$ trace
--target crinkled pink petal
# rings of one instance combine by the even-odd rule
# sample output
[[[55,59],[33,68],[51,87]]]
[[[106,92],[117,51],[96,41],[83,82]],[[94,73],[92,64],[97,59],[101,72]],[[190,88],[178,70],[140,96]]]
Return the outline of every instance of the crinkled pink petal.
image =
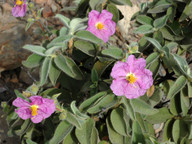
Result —
[[[151,71],[147,69],[143,69],[142,71],[140,70],[135,73],[137,78],[137,81],[142,89],[148,89],[153,85],[153,81],[152,72]]]
[[[99,16],[99,21],[104,22],[107,20],[112,20],[113,14],[109,12],[106,10],[102,10],[101,14]]]
[[[25,4],[24,3],[21,7],[21,9],[18,14],[19,17],[24,17],[27,11],[27,5]]]
[[[12,104],[17,107],[29,107],[30,105],[30,103],[19,97],[15,99]]]
[[[49,117],[53,112],[54,114],[55,109],[56,109],[55,105],[54,100],[49,99],[45,98],[43,100],[43,104],[39,105],[39,110],[40,110],[44,113],[43,116],[45,118]]]
[[[37,111],[38,114],[35,116],[31,116],[31,121],[34,123],[39,123],[44,119],[43,115],[45,114],[40,110]]]
[[[139,84],[136,82],[134,84],[130,84],[128,83],[125,89],[125,94],[124,92],[125,97],[127,97],[129,99],[137,98],[144,95],[146,91],[145,89],[140,88]]]
[[[29,98],[31,101],[31,105],[41,105],[43,102],[43,98],[40,96],[32,96]]]
[[[22,107],[17,110],[14,111],[19,115],[20,119],[21,117],[24,121],[25,120],[31,117],[31,109],[30,111],[29,107]]]
[[[95,27],[95,25],[98,21],[98,20],[100,13],[98,11],[94,10],[93,9],[90,13],[89,11],[89,17],[88,26],[92,26]]]
[[[104,31],[105,29],[107,33],[105,33],[109,36],[113,35],[115,33],[116,27],[116,23],[114,21],[110,20],[106,20],[104,23]]]
[[[27,5],[25,3],[21,6],[14,6],[12,9],[12,15],[15,17],[24,17],[27,11]]]
[[[126,87],[127,83],[126,79],[117,79],[113,80],[113,81],[110,87],[114,94],[118,96],[123,96],[124,95],[124,91]]]
[[[129,73],[129,68],[128,64],[124,62],[118,61],[114,66],[112,69],[112,70],[111,74],[112,78],[117,78],[122,77],[126,78],[127,73]]]

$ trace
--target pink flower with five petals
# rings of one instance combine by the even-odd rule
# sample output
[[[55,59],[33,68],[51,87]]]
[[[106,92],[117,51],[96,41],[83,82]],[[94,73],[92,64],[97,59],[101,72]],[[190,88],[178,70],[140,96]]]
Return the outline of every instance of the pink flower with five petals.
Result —
[[[151,70],[145,69],[146,64],[146,60],[142,58],[137,59],[136,60],[134,55],[130,55],[127,60],[128,61],[124,62],[118,61],[114,66],[112,69],[111,75],[114,80],[113,80],[111,85],[110,87],[114,94],[118,96],[123,96],[123,95],[129,99],[137,98],[144,95],[149,88],[153,85],[153,79]]]
[[[87,30],[94,34],[96,36],[101,39],[105,42],[107,42],[108,41],[110,36],[114,34],[115,32],[116,23],[113,21],[112,20],[113,14],[109,12],[106,10],[102,10],[102,11],[100,14],[98,11],[94,10],[92,10],[89,14],[88,26]]]
[[[48,99],[49,98],[44,98],[40,96],[32,96],[28,99],[30,99],[31,103],[28,102],[23,99],[18,97],[18,98],[13,101],[13,105],[19,108],[20,109],[16,109],[15,111],[19,116],[21,118],[24,120],[31,118],[32,122],[34,123],[38,123],[42,121],[42,120],[47,118],[51,116],[51,114],[55,112],[55,105],[54,100]]]

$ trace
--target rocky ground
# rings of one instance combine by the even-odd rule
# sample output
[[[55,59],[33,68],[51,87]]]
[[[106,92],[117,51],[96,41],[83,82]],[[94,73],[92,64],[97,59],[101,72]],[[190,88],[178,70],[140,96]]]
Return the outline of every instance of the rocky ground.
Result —
[[[23,45],[28,44],[39,44],[42,39],[37,32],[38,26],[36,28],[35,24],[29,31],[25,32],[26,18],[16,18],[11,15],[11,10],[14,2],[6,2],[6,0],[0,0],[0,20],[1,18],[0,25],[0,60],[0,101],[7,101],[11,102],[14,98],[14,89],[18,89],[20,91],[24,90],[27,86],[33,83],[33,78],[38,80],[38,70],[31,72],[27,69],[21,66],[22,60],[26,59],[30,53],[22,49]],[[134,35],[132,34],[131,29],[130,20],[132,15],[139,10],[138,3],[146,1],[147,0],[141,0],[135,1],[133,0],[133,7],[127,6],[117,6],[124,16],[124,18],[118,24],[117,33],[115,37],[116,39],[116,43],[122,47],[125,47],[125,45],[132,41],[136,41],[139,39]],[[19,144],[19,139],[15,137],[11,138],[7,136],[8,127],[6,123],[5,117],[6,117],[3,113],[2,109],[0,107],[0,144]],[[43,16],[48,18],[53,15],[51,13],[57,12],[59,7],[56,1],[48,0],[37,0],[35,1],[41,8],[43,5],[44,9]],[[61,5],[70,5],[70,0],[61,0]]]

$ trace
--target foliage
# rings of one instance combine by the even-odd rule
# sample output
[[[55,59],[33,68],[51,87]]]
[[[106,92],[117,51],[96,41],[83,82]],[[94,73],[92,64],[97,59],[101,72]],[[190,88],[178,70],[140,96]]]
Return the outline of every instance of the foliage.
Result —
[[[11,136],[16,135],[20,136],[22,143],[33,144],[55,144],[59,143],[68,144],[74,144],[78,143],[85,144],[106,144],[110,143],[115,144],[171,144],[175,143],[180,144],[190,144],[192,137],[191,104],[192,90],[192,73],[189,67],[191,63],[192,45],[191,41],[192,35],[192,25],[191,0],[155,0],[151,2],[142,3],[140,7],[140,11],[134,15],[135,23],[135,34],[143,34],[138,44],[139,50],[130,51],[137,56],[141,56],[138,51],[146,56],[147,68],[153,72],[154,84],[147,92],[144,96],[136,99],[126,99],[124,96],[120,97],[115,96],[109,88],[112,78],[109,76],[113,65],[117,60],[125,60],[127,53],[109,43],[105,43],[90,32],[85,30],[87,25],[87,20],[86,16],[91,9],[95,9],[99,11],[105,8],[113,14],[113,21],[118,22],[120,18],[120,13],[115,4],[131,4],[129,0],[81,0],[76,8],[76,12],[83,18],[76,18],[70,19],[60,14],[55,15],[65,25],[55,34],[59,34],[52,40],[43,42],[41,46],[31,45],[25,45],[23,48],[33,52],[23,64],[23,65],[30,68],[40,67],[40,81],[34,84],[27,89],[25,93],[21,93],[15,89],[16,96],[26,99],[31,95],[39,95],[51,98],[55,100],[57,111],[50,117],[38,124],[34,124],[29,120],[24,121],[18,117],[14,111],[14,107],[3,103],[4,110],[7,114],[7,121],[10,128],[8,135]],[[163,142],[158,142],[153,126],[164,122],[163,135]]]

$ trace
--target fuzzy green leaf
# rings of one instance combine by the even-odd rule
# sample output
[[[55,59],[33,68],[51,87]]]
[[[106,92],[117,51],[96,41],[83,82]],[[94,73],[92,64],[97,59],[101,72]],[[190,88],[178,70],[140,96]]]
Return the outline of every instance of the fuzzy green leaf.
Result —
[[[23,48],[32,52],[36,54],[41,56],[45,56],[45,53],[46,49],[45,48],[41,46],[31,45],[25,45]]]
[[[45,57],[36,54],[32,54],[26,59],[28,60],[22,61],[22,63],[25,67],[32,68],[36,67],[40,65],[44,58]]]
[[[139,34],[148,34],[153,32],[154,31],[152,26],[150,25],[142,25],[138,27],[134,32],[134,33]]]
[[[94,45],[89,42],[81,40],[77,40],[76,42],[75,40],[74,46],[81,51],[86,54],[90,56],[95,56],[96,52]]]
[[[55,131],[53,136],[49,142],[49,144],[58,144],[72,131],[73,127],[73,126],[66,121],[64,120],[65,121],[61,121],[57,127]]]
[[[172,85],[168,93],[167,98],[170,99],[176,95],[186,84],[187,83],[187,79],[183,76],[181,76],[178,78],[177,79],[173,85],[173,87]]]
[[[156,114],[158,111],[158,110],[151,107],[151,106],[140,99],[131,99],[130,101],[133,108],[135,112],[137,112],[141,114],[150,115]]]
[[[144,118],[152,124],[159,124],[164,122],[169,119],[173,117],[172,113],[171,115],[169,111],[166,107],[162,107],[164,108],[160,108],[158,113],[155,113],[157,114],[146,116],[148,117]]]
[[[60,14],[56,14],[56,16],[55,17],[60,19],[68,28],[69,26],[70,19]]]
[[[47,80],[49,74],[52,61],[53,60],[49,57],[46,57],[44,61],[43,62],[40,73],[40,84],[41,86],[45,84]]]
[[[156,29],[159,29],[165,26],[167,22],[168,16],[164,15],[166,16],[161,17],[157,19],[156,18],[153,24]]]
[[[147,25],[152,25],[153,23],[153,19],[152,18],[145,15],[138,15],[136,18],[137,22],[138,22],[144,25],[146,24]]]
[[[116,59],[122,59],[123,57],[123,53],[122,49],[118,48],[110,48],[108,49],[103,50],[100,52],[104,55],[109,56]]]
[[[111,122],[111,123],[115,131],[116,131],[120,134],[124,136],[127,136],[126,131],[126,126],[125,122],[123,118],[124,117],[123,110],[122,108],[117,108],[115,109],[111,112],[110,118]]]

